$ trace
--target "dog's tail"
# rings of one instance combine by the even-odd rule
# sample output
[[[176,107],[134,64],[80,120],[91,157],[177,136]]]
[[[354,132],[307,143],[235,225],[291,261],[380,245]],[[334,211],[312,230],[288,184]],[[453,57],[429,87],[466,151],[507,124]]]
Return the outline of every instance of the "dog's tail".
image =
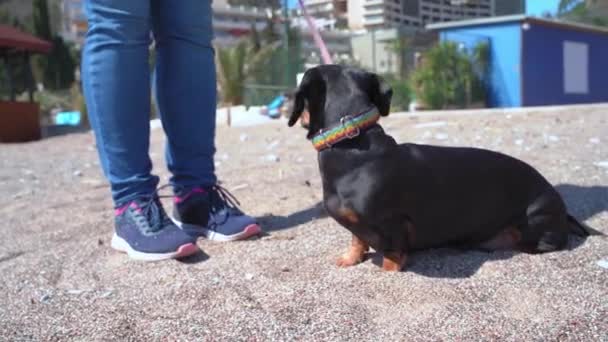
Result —
[[[586,237],[594,235],[605,236],[605,234],[581,222],[569,214],[567,217],[571,228],[571,232],[576,235],[582,237]]]

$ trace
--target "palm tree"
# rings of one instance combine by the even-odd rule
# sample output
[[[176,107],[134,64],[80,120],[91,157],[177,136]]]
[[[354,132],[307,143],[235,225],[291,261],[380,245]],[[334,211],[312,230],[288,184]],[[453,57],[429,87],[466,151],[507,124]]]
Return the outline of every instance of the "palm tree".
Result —
[[[217,48],[216,59],[216,63],[218,71],[218,79],[222,96],[222,102],[234,105],[239,105],[243,103],[244,89],[244,84],[258,72],[281,43],[277,42],[264,46],[256,46],[246,39],[243,39],[234,46],[230,47]]]
[[[591,10],[591,6],[595,5],[599,0],[561,0],[559,4],[557,14],[558,18],[568,21],[577,22],[602,26],[608,26],[608,18],[598,15]]]

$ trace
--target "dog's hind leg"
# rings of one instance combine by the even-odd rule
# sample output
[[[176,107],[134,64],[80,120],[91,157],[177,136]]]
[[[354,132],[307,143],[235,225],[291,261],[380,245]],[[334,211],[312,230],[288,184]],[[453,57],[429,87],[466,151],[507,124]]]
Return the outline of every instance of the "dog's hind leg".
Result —
[[[346,267],[353,266],[363,261],[365,254],[369,249],[369,245],[365,242],[353,234],[351,244],[349,251],[344,254],[339,258],[336,263],[340,267]]]
[[[532,253],[539,253],[550,252],[566,248],[570,231],[570,225],[564,202],[555,190],[551,189],[538,196],[528,207],[526,213],[526,218],[520,226],[522,237],[520,246],[524,251]]]
[[[503,250],[508,250],[517,248],[522,238],[521,231],[515,226],[513,225],[508,227],[489,240],[483,242],[476,247],[486,251]]]

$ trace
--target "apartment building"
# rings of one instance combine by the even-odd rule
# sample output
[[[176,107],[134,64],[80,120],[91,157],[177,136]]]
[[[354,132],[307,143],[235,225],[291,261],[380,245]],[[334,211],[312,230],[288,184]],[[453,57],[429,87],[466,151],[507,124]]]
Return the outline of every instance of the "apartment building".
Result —
[[[59,32],[65,40],[75,42],[79,44],[82,44],[87,31],[87,23],[82,6],[82,0],[63,0],[61,4],[62,20]]]
[[[241,37],[249,33],[254,25],[259,30],[264,28],[267,21],[267,17],[271,14],[270,9],[255,7],[230,6],[226,0],[213,0],[213,25],[215,38],[214,42],[219,46],[227,46],[235,43]],[[87,30],[87,23],[84,14],[82,0],[62,0],[62,22],[61,33],[64,39],[77,43],[82,46]]]
[[[426,24],[449,21],[492,16],[495,11],[495,0],[349,0],[347,5],[349,25],[350,29],[375,29],[393,27],[424,27]]]
[[[315,18],[321,18],[326,20],[333,21],[333,25],[337,27],[346,27],[348,20],[348,0],[304,0],[304,4],[306,7],[308,13]]]

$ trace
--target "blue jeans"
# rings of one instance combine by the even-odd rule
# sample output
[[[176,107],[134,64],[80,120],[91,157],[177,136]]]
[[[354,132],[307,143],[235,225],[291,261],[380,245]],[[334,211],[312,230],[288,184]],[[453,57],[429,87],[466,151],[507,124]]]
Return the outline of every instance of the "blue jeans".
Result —
[[[85,0],[84,5],[89,27],[85,42],[81,67],[83,88],[90,122],[95,135],[100,162],[105,175],[111,185],[112,196],[116,207],[141,196],[153,193],[159,182],[159,177],[152,174],[152,163],[149,155],[151,88],[155,89],[155,99],[167,138],[165,157],[168,168],[172,175],[170,182],[179,189],[213,185],[216,181],[213,158],[215,153],[216,78],[214,60],[211,0]],[[155,77],[152,81],[149,60],[149,48],[152,33],[156,49]]]

